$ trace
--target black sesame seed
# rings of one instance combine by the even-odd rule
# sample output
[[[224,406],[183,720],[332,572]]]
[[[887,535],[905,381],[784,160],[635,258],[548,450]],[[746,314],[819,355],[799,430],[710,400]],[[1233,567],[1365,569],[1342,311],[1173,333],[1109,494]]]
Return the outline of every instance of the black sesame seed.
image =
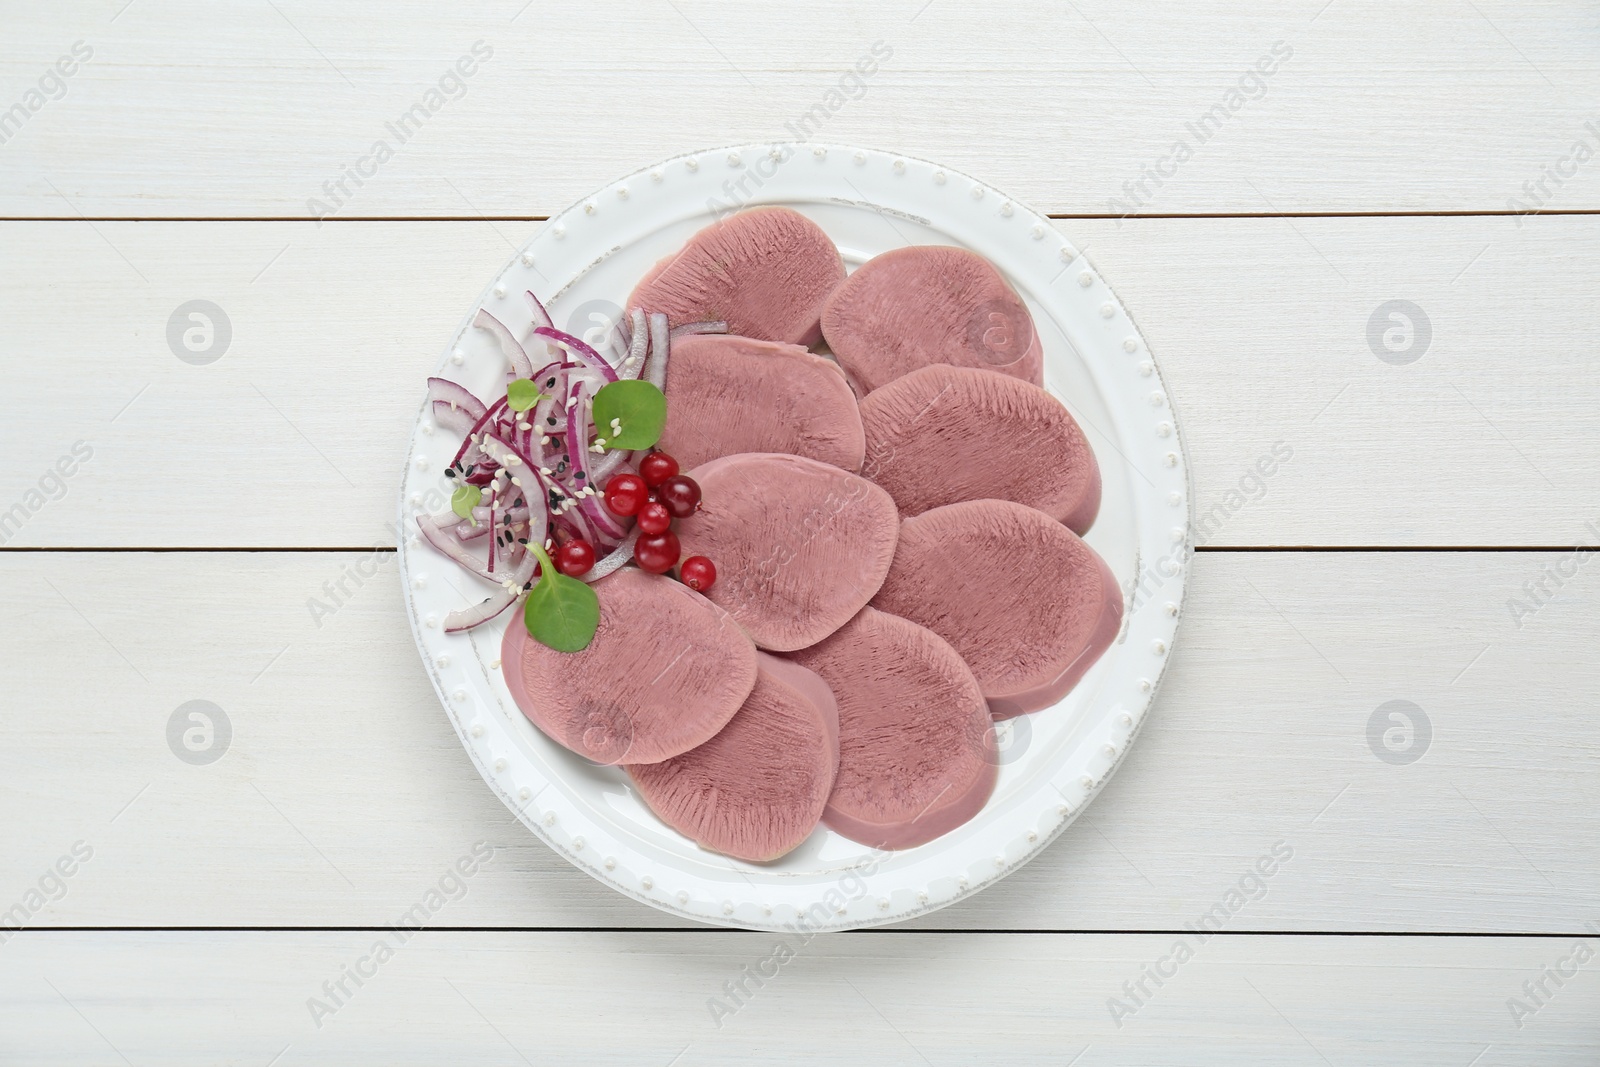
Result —
[[[556,425],[557,420],[553,417],[547,417],[547,424],[552,426]]]

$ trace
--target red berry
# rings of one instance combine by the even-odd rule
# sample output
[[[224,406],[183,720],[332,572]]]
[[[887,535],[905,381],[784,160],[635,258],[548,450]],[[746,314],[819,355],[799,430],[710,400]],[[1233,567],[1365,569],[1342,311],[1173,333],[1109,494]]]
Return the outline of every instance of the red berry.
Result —
[[[701,489],[695,481],[688,476],[679,474],[666,479],[656,490],[656,494],[669,511],[674,517],[683,518],[693,514],[698,509],[701,502]]]
[[[609,479],[604,488],[604,503],[608,511],[617,516],[624,517],[636,515],[647,500],[648,487],[640,476],[630,473],[619,473]]]
[[[682,550],[677,535],[669,530],[658,534],[640,537],[635,544],[634,559],[642,569],[655,574],[663,574],[678,562]]]
[[[679,466],[676,460],[664,452],[652,451],[640,461],[639,472],[648,487],[656,487],[669,478],[679,473]]]
[[[673,516],[666,505],[655,500],[647,503],[638,511],[637,526],[644,535],[654,535],[664,533],[670,528]]]
[[[684,585],[695,591],[702,592],[711,587],[716,579],[716,569],[711,560],[705,556],[690,556],[682,562],[680,569],[680,577]]]
[[[556,567],[562,574],[573,577],[578,577],[588,572],[594,566],[596,555],[593,546],[583,539],[575,538],[560,545],[556,552],[553,561]]]

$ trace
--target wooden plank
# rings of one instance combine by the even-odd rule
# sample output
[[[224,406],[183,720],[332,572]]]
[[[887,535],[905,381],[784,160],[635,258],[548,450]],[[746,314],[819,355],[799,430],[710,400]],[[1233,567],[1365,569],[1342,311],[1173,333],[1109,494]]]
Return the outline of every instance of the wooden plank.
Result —
[[[918,921],[920,929],[1175,930],[1195,922],[1242,882],[1252,898],[1227,927],[1239,930],[1573,933],[1600,916],[1600,722],[1591,712],[1600,672],[1591,651],[1600,635],[1600,593],[1585,569],[1557,589],[1543,572],[1571,563],[1555,553],[1203,553],[1194,559],[1191,597],[1164,689],[1138,743],[1090,811],[1029,866],[971,900]],[[468,895],[439,918],[444,926],[679,926],[569,867],[519,826],[479,780],[424,678],[401,610],[391,553],[17,553],[0,555],[0,682],[7,693],[0,730],[0,913],[80,840],[93,850],[60,899],[38,907],[28,926],[383,925],[480,840],[497,850]],[[207,767],[182,762],[169,747],[168,720],[189,700],[214,702],[232,724],[227,754]],[[1404,765],[1379,759],[1382,732],[1406,724],[1378,711],[1393,700],[1411,701],[1431,724],[1411,737],[1420,759]],[[1506,601],[1541,579],[1553,595],[1515,626]],[[1245,877],[1275,845],[1294,853],[1261,893]],[[347,591],[335,615],[315,621],[307,603],[341,581]]]
[[[748,935],[728,933],[414,933],[403,943],[395,932],[24,933],[0,951],[1,1048],[12,1062],[214,1064],[225,1049],[235,1062],[283,1065],[480,1063],[737,1065],[758,1062],[918,1065],[988,1063],[1109,1065],[1226,1064],[1316,1065],[1590,1064],[1600,1033],[1600,966],[1592,958],[1600,937],[1552,939],[1270,937],[1185,938],[1192,954],[1178,963],[1173,935]],[[1542,980],[1550,994],[1536,1008],[1523,983]],[[1556,966],[1568,973],[1560,986],[1541,973]],[[357,966],[367,978],[332,986]],[[1158,967],[1168,974],[1159,987],[1144,974]],[[1142,980],[1147,997],[1123,988]],[[1113,1017],[1114,1001],[1133,1009]]]
[[[1600,381],[1593,373],[1600,314],[1591,298],[1600,256],[1600,218],[1543,217],[1520,229],[1505,218],[1075,221],[1057,224],[1097,263],[1148,336],[1167,376],[1190,455],[1201,539],[1209,545],[1575,545],[1600,518],[1600,473],[1590,456],[1600,404]],[[25,520],[0,527],[13,546],[349,546],[391,544],[397,470],[425,377],[486,278],[534,231],[535,224],[96,223],[1,223],[0,298],[25,312],[0,323],[0,361],[19,402],[0,426],[0,512],[23,503]],[[233,336],[218,361],[200,367],[179,360],[167,340],[168,318],[195,298],[221,306]],[[1375,311],[1392,299],[1412,300],[1427,318],[1430,342],[1417,361],[1397,366],[1376,356],[1367,336]],[[80,440],[94,453],[62,489],[48,473]],[[1267,479],[1253,472],[1278,443],[1294,454]]]
[[[1588,127],[1600,79],[1592,61],[1593,11],[1574,0],[1528,4],[1486,0],[1466,7],[1310,0],[1271,10],[1207,3],[1013,3],[1000,13],[972,5],[906,0],[870,10],[839,0],[792,8],[690,0],[624,12],[566,0],[485,12],[369,4],[324,11],[300,1],[239,10],[195,1],[130,6],[123,0],[82,0],[10,11],[0,61],[6,99],[38,110],[13,120],[0,192],[0,214],[13,217],[310,217],[308,205],[383,139],[395,153],[349,193],[345,213],[377,217],[548,215],[615,177],[690,148],[798,137],[887,146],[967,170],[1045,211],[1069,213],[1504,210],[1526,182],[1545,183],[1537,198],[1553,209],[1600,208],[1600,165],[1572,162],[1574,142],[1598,143]],[[50,69],[80,39],[94,55],[58,88]],[[447,80],[476,42],[493,53],[465,79]],[[433,108],[402,141],[389,127],[416,104]],[[847,80],[877,42],[883,60],[869,78]]]

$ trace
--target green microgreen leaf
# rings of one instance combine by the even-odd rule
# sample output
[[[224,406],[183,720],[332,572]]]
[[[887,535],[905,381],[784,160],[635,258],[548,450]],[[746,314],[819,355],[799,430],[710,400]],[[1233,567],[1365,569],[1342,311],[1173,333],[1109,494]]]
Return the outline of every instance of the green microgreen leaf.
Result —
[[[652,447],[658,442],[664,429],[667,416],[667,401],[662,391],[650,382],[639,380],[624,380],[607,384],[595,394],[592,410],[596,436],[603,440],[607,449],[638,450]]]
[[[530,379],[516,379],[507,384],[507,399],[508,407],[517,412],[524,412],[536,406],[541,400],[552,399],[552,395],[541,392]]]
[[[473,508],[479,505],[483,494],[479,487],[468,484],[458,487],[453,493],[451,499],[452,511],[461,518],[471,520]]]
[[[542,644],[561,652],[578,652],[587,647],[596,633],[599,619],[598,598],[589,584],[558,572],[542,546],[530,542],[528,549],[534,553],[540,564],[540,577],[527,596],[524,605],[524,621],[529,635]]]

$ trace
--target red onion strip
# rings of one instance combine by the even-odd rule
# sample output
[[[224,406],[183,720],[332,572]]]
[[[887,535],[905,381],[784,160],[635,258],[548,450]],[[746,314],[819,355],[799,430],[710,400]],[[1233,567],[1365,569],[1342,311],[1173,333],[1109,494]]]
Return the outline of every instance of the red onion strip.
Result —
[[[649,315],[651,334],[651,353],[647,367],[647,379],[664,392],[670,344],[670,334],[667,314],[657,312]]]
[[[545,327],[537,327],[533,332],[535,336],[543,338],[569,351],[581,362],[596,371],[609,382],[618,381],[616,372],[604,358],[584,341],[565,332]]]
[[[433,516],[419,514],[416,518],[422,537],[436,549],[456,562],[472,573],[491,582],[499,582],[498,578],[489,573],[480,562],[468,552],[458,539]]]
[[[510,588],[505,588],[473,607],[448,614],[444,623],[444,630],[448,633],[460,632],[475,627],[496,617],[517,601],[532,578],[537,561],[533,553],[527,553],[518,563],[515,569],[505,581]]]
[[[587,461],[591,410],[585,382],[579,381],[569,386],[567,416],[567,441],[571,467],[568,473],[569,484],[582,488],[593,487],[594,478],[589,471]],[[627,531],[600,503],[597,495],[579,495],[574,491],[581,512],[600,533],[613,541],[624,536]]]
[[[631,560],[634,548],[640,533],[636,525],[613,551],[596,562],[588,573],[582,576],[585,581],[594,582],[612,573]]]
[[[436,424],[445,429],[466,435],[471,432],[475,419],[473,415],[459,407],[454,407],[446,401],[436,399],[431,402],[431,409]]]
[[[442,402],[460,410],[469,416],[469,421],[475,421],[487,413],[487,408],[475,395],[458,383],[437,377],[431,377],[427,380],[429,396],[436,402]]]
[[[553,328],[553,321],[546,307],[531,290],[525,290],[525,297],[533,314],[535,327],[548,327]]]
[[[484,432],[489,421],[506,408],[507,401],[505,396],[500,396],[488,409],[487,413],[475,423],[468,435],[464,438],[462,443],[454,457],[450,466],[458,471],[462,469],[464,459],[470,450],[477,450],[477,442],[473,439]]]
[[[633,453],[625,450],[607,451],[589,470],[589,477],[595,484],[597,492],[602,489],[606,480],[628,462]]]
[[[473,321],[474,325],[487,330],[495,335],[502,350],[509,360],[513,371],[517,377],[527,378],[531,376],[533,369],[532,362],[523,347],[515,338],[504,324],[484,309],[480,308]]]

